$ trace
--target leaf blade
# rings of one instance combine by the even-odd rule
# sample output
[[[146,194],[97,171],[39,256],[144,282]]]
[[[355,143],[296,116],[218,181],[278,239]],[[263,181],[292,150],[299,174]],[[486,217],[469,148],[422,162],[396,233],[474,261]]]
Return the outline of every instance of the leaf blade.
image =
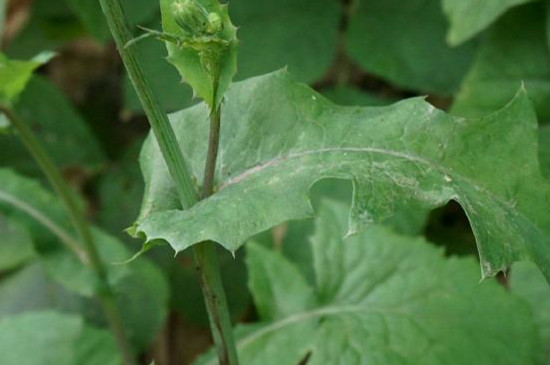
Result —
[[[335,106],[303,85],[294,83],[284,71],[236,84],[227,95],[230,102],[225,106],[218,168],[217,193],[186,211],[178,210],[170,179],[153,141],[146,143],[142,153],[142,166],[147,184],[141,215],[134,227],[135,232],[146,236],[147,240],[166,239],[177,252],[197,242],[212,239],[233,252],[251,236],[284,221],[309,217],[313,212],[307,195],[311,184],[326,178],[351,179],[355,185],[348,234],[359,232],[374,222],[383,220],[393,213],[398,201],[411,202],[426,208],[439,207],[452,199],[458,201],[466,211],[477,238],[484,277],[493,275],[517,260],[530,259],[536,261],[546,274],[550,274],[549,234],[546,229],[550,221],[544,205],[550,201],[550,190],[540,174],[538,163],[536,119],[526,92],[522,89],[510,104],[499,112],[477,120],[468,120],[447,115],[418,98],[406,100],[384,108],[347,108]],[[183,150],[199,183],[205,150],[201,143],[208,132],[199,121],[207,116],[205,106],[198,106],[175,116],[172,120]],[[520,172],[510,166],[523,166]]]

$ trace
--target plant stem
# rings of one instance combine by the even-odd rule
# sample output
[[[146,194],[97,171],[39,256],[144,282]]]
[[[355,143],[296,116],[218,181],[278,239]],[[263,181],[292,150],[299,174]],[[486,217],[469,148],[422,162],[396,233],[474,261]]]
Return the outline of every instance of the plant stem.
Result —
[[[197,203],[197,193],[186,162],[181,151],[175,134],[170,124],[167,116],[162,109],[151,89],[150,84],[139,62],[135,46],[124,47],[132,40],[132,35],[127,24],[127,20],[119,0],[99,0],[120,54],[152,129],[170,173],[176,184],[176,188],[184,210]]]
[[[200,276],[202,289],[208,311],[210,314],[210,323],[218,354],[218,358],[220,365],[238,365],[238,358],[235,343],[231,327],[231,321],[229,313],[227,309],[227,301],[221,280],[215,244],[214,242],[209,241],[200,243],[195,246],[195,259]],[[213,193],[215,170],[218,152],[220,132],[220,127],[221,107],[217,107],[210,115],[210,129],[207,158],[206,159],[201,199],[205,199]],[[219,310],[224,307],[226,310]]]
[[[166,115],[162,110],[149,85],[138,59],[135,47],[125,47],[131,40],[131,34],[128,28],[127,21],[119,0],[100,0],[101,5],[123,61],[143,107],[159,146],[169,171],[176,184],[177,190],[183,209],[189,208],[198,201],[197,193],[194,186],[189,169],[178,144],[177,139]],[[218,352],[219,365],[238,365],[237,355],[225,293],[223,287],[214,244],[210,242],[204,242],[195,245],[194,250],[197,268],[200,273],[201,285],[210,321],[214,342]],[[215,139],[215,150],[209,149],[209,168],[208,189],[211,194],[213,187],[213,181],[219,134],[220,115],[219,110],[215,111],[213,121],[218,124]]]
[[[86,261],[98,278],[98,286],[97,294],[99,298],[107,320],[114,336],[125,365],[134,365],[135,361],[129,347],[120,315],[116,305],[115,297],[112,288],[108,282],[107,271],[93,240],[89,225],[70,190],[57,168],[32,131],[13,110],[0,105],[0,112],[4,114],[16,130],[23,143],[43,172],[61,200],[71,220],[72,224],[77,232],[86,254]],[[77,252],[81,251],[79,247]]]
[[[208,149],[206,161],[201,195],[201,199],[205,199],[213,194],[214,178],[217,159],[220,135],[221,105],[210,114],[210,129],[208,145]]]

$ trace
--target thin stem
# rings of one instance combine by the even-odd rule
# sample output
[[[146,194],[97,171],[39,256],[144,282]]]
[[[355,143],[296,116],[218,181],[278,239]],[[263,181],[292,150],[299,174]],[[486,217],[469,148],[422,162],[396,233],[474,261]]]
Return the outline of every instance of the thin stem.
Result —
[[[121,318],[117,308],[113,291],[108,282],[107,271],[101,259],[92,237],[88,222],[81,211],[69,188],[57,168],[32,131],[14,111],[0,104],[0,112],[4,114],[16,130],[23,143],[45,175],[62,202],[79,237],[85,251],[89,265],[97,276],[99,287],[97,292],[108,322],[116,340],[125,364],[130,365],[135,364],[124,330]]]
[[[184,209],[189,208],[197,202],[197,195],[189,169],[181,151],[175,134],[170,124],[167,116],[163,111],[151,89],[150,84],[139,62],[135,46],[125,47],[132,39],[124,12],[118,0],[100,0],[101,5],[121,56],[150,124],[170,173],[176,184],[177,191]]]
[[[183,209],[189,208],[199,200],[187,164],[179,147],[177,139],[166,115],[162,110],[150,87],[147,79],[139,62],[135,46],[124,47],[132,40],[124,12],[118,0],[99,0],[125,66],[146,114],[169,171],[176,184],[177,190]],[[210,242],[196,244],[194,249],[197,266],[200,273],[201,284],[211,325],[212,334],[218,353],[220,365],[238,365],[237,355],[226,298],[222,283],[214,244]],[[214,154],[214,161],[208,183],[212,191],[217,145],[216,140],[216,150]],[[211,115],[218,115],[215,119],[219,125],[219,110]]]
[[[205,199],[213,194],[214,178],[217,159],[219,143],[220,133],[221,106],[210,114],[210,132],[209,136],[207,157],[205,167],[203,182],[203,186],[201,194],[201,199]]]
[[[223,287],[219,267],[215,244],[214,242],[208,241],[195,245],[195,259],[200,277],[201,285],[207,309],[211,315],[209,316],[214,340],[217,349],[219,365],[238,365],[238,359],[235,342],[232,331],[230,315],[228,310],[227,301]],[[213,193],[215,170],[218,152],[220,132],[220,127],[221,107],[217,107],[210,115],[210,129],[208,149],[205,168],[201,198],[205,199]]]

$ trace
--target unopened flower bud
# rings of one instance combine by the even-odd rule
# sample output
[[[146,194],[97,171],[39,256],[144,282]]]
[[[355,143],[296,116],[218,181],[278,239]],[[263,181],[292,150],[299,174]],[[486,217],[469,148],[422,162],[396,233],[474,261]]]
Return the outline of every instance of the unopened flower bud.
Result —
[[[202,5],[195,0],[177,0],[172,4],[172,9],[175,21],[189,36],[201,35],[206,33],[210,24],[209,19],[209,15]]]

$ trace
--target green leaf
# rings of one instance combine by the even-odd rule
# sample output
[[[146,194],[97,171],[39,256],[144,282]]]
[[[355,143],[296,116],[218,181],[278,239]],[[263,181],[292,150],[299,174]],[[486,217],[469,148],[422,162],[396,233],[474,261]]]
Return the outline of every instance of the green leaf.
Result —
[[[50,52],[43,52],[33,58],[29,61],[23,61],[11,60],[1,53],[0,54],[0,103],[10,106],[23,91],[32,76],[33,72],[40,66],[48,62],[55,54]]]
[[[270,255],[268,250],[256,244],[249,244],[247,248],[247,264],[250,278],[249,283],[250,291],[255,295],[255,305],[261,320],[272,321],[289,316],[303,309],[310,309],[316,306],[316,299],[312,289],[296,267],[291,263],[287,261],[283,261],[278,255]],[[264,256],[264,260],[258,261],[257,256]],[[277,276],[277,280],[271,280]]]
[[[83,119],[59,89],[52,83],[44,78],[35,76],[30,81],[15,107],[19,114],[38,136],[49,155],[61,169],[70,168],[81,166],[85,169],[97,169],[105,162],[105,155],[99,142]],[[0,134],[0,166],[9,166],[18,170],[19,172],[34,176],[42,176],[41,172],[34,161],[30,157],[17,135]]]
[[[511,292],[522,298],[530,305],[534,318],[535,324],[538,330],[539,336],[543,345],[543,349],[539,353],[539,360],[537,363],[541,365],[549,363],[550,357],[550,289],[547,282],[542,274],[532,263],[524,262],[513,264],[509,280],[509,285]]]
[[[462,85],[452,108],[453,113],[468,117],[477,117],[485,115],[501,108],[513,97],[519,86],[523,83],[534,103],[540,122],[550,121],[550,110],[547,106],[550,95],[550,56],[547,44],[544,38],[545,16],[545,11],[541,4],[526,5],[511,11],[496,23],[483,40],[473,65]]]
[[[471,62],[476,44],[468,44],[452,50],[445,41],[446,22],[439,5],[439,0],[360,0],[351,17],[347,36],[348,50],[350,57],[367,71],[383,78],[403,88],[445,95],[451,94],[457,89]]]
[[[2,239],[0,242],[0,271],[12,269],[20,266],[34,257],[34,252],[31,238],[27,230],[18,223],[12,219],[8,219],[0,213],[0,236]]]
[[[209,41],[205,47],[209,47],[209,51],[198,51],[190,47],[177,45],[166,41],[168,52],[168,61],[176,67],[185,82],[189,83],[196,94],[212,107],[219,105],[237,70],[237,40],[236,36],[237,28],[232,24],[228,14],[227,5],[220,5],[217,0],[196,0],[209,12],[214,12],[221,16],[223,24],[223,29],[218,36],[230,44],[226,47],[221,46]],[[165,32],[186,39],[186,34],[177,23],[171,5],[177,0],[161,0],[162,25]],[[211,60],[215,65],[216,71],[209,72],[204,60]],[[208,55],[209,52],[214,52],[215,56]]]
[[[337,51],[338,32],[341,15],[341,7],[338,1],[328,0],[292,0],[270,1],[242,0],[230,2],[230,13],[233,20],[239,27],[239,70],[236,78],[241,79],[266,73],[287,66],[292,74],[299,80],[305,82],[312,82],[323,76],[332,64]]]
[[[336,106],[304,85],[293,82],[285,71],[235,84],[229,91],[224,109],[216,182],[216,194],[185,211],[179,210],[172,181],[155,142],[150,137],[142,152],[141,162],[146,182],[145,196],[140,217],[133,229],[148,240],[165,239],[178,252],[196,243],[212,239],[233,252],[253,235],[288,220],[309,217],[313,214],[308,197],[309,188],[318,180],[336,178],[353,180],[354,191],[348,234],[359,232],[373,223],[390,218],[397,207],[408,203],[427,208],[442,206],[452,199],[460,203],[468,216],[477,240],[484,277],[493,275],[516,260],[531,259],[550,277],[549,226],[550,189],[540,174],[537,158],[536,117],[524,90],[504,109],[483,119],[469,120],[450,116],[436,109],[418,97],[386,107],[366,108]],[[200,183],[206,150],[208,109],[203,104],[172,116],[173,126],[196,179]]]
[[[0,320],[0,350],[2,354],[2,365],[35,365],[39,364],[72,365],[112,365],[119,364],[120,360],[113,340],[110,334],[105,331],[85,325],[80,317],[48,311],[25,314]],[[88,354],[102,354],[89,358]]]
[[[3,279],[0,283],[0,319],[2,319],[27,312],[50,310],[72,313],[85,311],[85,301],[77,295],[68,291],[48,276],[40,262],[34,262]]]
[[[485,0],[481,1],[475,0],[442,0],[443,10],[449,20],[450,28],[447,35],[447,41],[454,46],[458,45],[472,38],[478,33],[486,28],[500,16],[512,7],[533,1],[534,0]]]
[[[443,252],[422,239],[400,236],[381,226],[375,226],[362,234],[342,240],[342,235],[346,232],[347,208],[333,203],[325,203],[316,221],[316,232],[311,241],[315,265],[316,287],[299,288],[304,280],[283,256],[253,243],[246,244],[251,277],[250,287],[256,303],[268,303],[273,307],[267,316],[260,310],[260,322],[237,330],[237,346],[242,364],[296,364],[307,357],[309,364],[451,364],[455,365],[484,364],[532,364],[538,348],[536,332],[528,306],[522,301],[509,294],[493,280],[478,285],[476,262],[472,259],[443,258]],[[197,364],[215,364],[215,359],[204,358]],[[289,287],[289,292],[284,292],[285,285]]]
[[[89,298],[95,295],[98,288],[97,277],[89,266],[84,266],[74,253],[58,243],[63,240],[74,240],[70,223],[58,199],[35,182],[17,175],[10,170],[0,169],[0,211],[23,224],[32,235],[36,250],[47,273],[55,280],[69,290]],[[92,229],[92,234],[100,255],[107,268],[108,280],[114,288],[119,304],[123,309],[122,316],[130,338],[136,347],[145,348],[154,338],[165,318],[168,299],[168,288],[165,279],[157,268],[143,258],[128,265],[113,265],[114,262],[121,262],[130,257],[129,251],[116,239],[98,229]]]

